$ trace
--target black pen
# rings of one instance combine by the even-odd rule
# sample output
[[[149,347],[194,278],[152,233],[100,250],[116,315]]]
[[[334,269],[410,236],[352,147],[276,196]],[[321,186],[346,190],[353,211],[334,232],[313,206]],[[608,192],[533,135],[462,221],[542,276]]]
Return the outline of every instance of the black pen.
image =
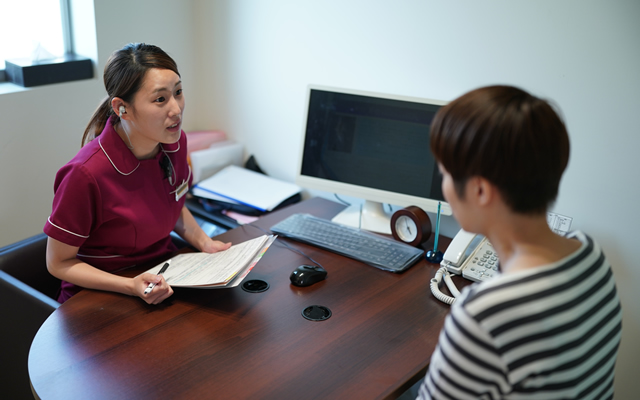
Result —
[[[163,266],[160,270],[157,275],[161,275],[168,269],[171,260],[168,260]],[[156,284],[152,282],[151,282],[144,292],[145,295],[151,292],[151,291],[155,286]]]

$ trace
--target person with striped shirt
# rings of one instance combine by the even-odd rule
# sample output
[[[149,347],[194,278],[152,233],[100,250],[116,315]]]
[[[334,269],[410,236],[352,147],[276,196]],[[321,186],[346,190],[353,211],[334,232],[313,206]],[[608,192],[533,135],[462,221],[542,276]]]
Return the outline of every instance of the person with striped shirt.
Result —
[[[577,231],[562,237],[551,231],[546,220],[546,211],[556,199],[560,180],[569,160],[569,138],[564,124],[549,102],[512,86],[490,86],[471,91],[440,109],[431,126],[431,147],[443,176],[443,192],[461,229],[486,236],[499,255],[501,274],[489,280],[468,286],[452,306],[441,333],[426,376],[418,392],[418,399],[613,399],[614,368],[621,335],[622,312],[611,268],[600,246],[587,234]]]

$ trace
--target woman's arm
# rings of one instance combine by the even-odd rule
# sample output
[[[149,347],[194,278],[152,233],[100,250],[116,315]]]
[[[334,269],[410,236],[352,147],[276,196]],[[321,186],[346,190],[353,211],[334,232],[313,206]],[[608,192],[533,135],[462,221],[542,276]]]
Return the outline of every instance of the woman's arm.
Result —
[[[94,267],[77,259],[76,256],[79,248],[71,246],[49,237],[47,242],[46,259],[48,271],[54,276],[60,279],[85,288],[116,292],[139,297],[149,304],[158,304],[173,294],[172,288],[167,284],[162,276],[148,273],[144,273],[133,278],[118,276]],[[145,295],[144,291],[151,281],[156,284],[152,291]]]
[[[225,243],[216,240],[212,240],[202,229],[186,206],[183,206],[181,213],[176,223],[174,230],[177,234],[194,247],[201,252],[212,253],[228,249],[231,245],[231,243]]]

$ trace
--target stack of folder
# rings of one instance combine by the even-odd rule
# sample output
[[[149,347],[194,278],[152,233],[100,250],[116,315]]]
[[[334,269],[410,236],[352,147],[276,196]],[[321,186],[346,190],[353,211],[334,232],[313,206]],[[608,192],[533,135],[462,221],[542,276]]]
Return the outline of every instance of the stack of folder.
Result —
[[[297,185],[279,180],[257,172],[233,165],[230,165],[208,178],[196,184],[192,189],[192,194],[198,197],[226,203],[244,205],[262,212],[269,212],[301,192],[301,188]]]

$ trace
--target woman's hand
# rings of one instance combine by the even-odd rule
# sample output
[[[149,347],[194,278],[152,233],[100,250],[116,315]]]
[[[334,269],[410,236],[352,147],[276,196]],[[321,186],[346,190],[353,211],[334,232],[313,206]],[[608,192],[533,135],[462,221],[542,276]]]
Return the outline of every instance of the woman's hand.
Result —
[[[225,250],[231,247],[231,243],[224,243],[220,241],[212,240],[202,229],[196,221],[191,213],[186,206],[184,206],[178,219],[175,226],[174,231],[187,242],[200,251],[206,253],[213,253]]]
[[[158,304],[163,301],[174,293],[170,285],[167,283],[162,275],[157,275],[149,273],[144,273],[133,278],[133,294],[141,298],[149,304]],[[144,293],[150,283],[154,283],[155,285],[149,293],[145,294]]]
[[[231,243],[229,242],[225,243],[220,241],[214,240],[210,238],[206,238],[209,240],[205,240],[201,247],[201,251],[207,253],[213,253],[226,250],[231,247]]]

